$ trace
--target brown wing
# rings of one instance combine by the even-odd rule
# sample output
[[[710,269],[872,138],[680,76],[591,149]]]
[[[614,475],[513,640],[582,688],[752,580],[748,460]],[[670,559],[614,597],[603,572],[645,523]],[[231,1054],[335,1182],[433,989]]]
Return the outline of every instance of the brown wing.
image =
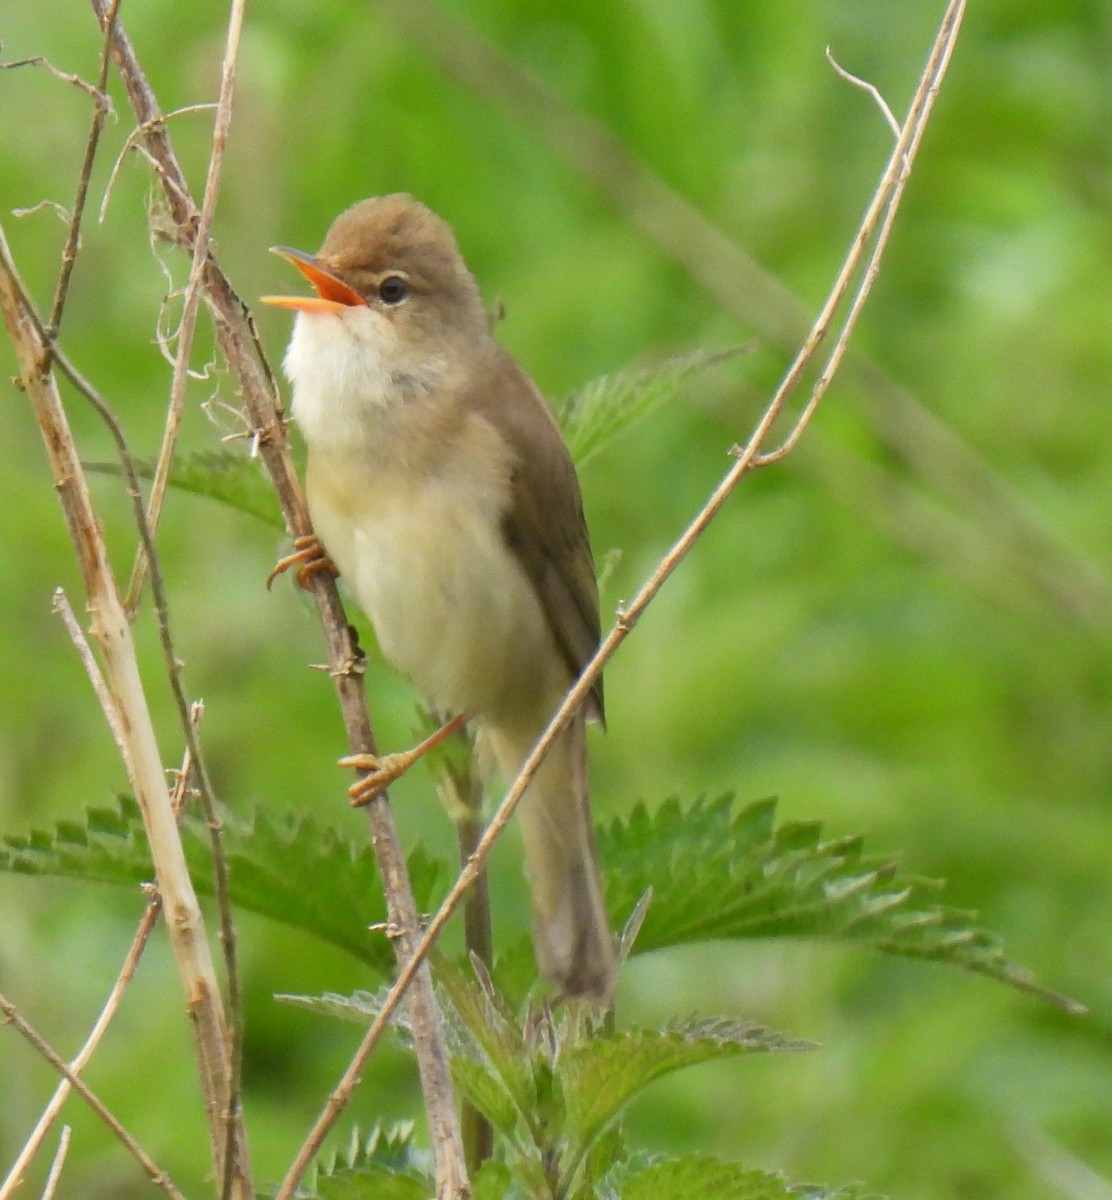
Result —
[[[507,440],[517,453],[512,475],[513,499],[503,525],[506,539],[532,583],[572,678],[577,676],[597,650],[600,638],[599,598],[593,560],[578,481],[572,460],[549,408],[531,381],[509,354],[494,344],[490,371],[474,398],[475,407]],[[593,686],[587,716],[604,721],[602,677]]]

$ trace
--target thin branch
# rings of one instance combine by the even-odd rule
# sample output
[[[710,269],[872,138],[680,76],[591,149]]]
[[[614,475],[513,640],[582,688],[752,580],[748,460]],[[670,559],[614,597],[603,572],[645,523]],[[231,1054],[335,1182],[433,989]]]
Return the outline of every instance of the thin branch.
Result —
[[[63,1126],[59,1140],[59,1144],[43,1189],[41,1200],[52,1200],[57,1186],[68,1150],[71,1138],[71,1126]]]
[[[119,420],[93,386],[66,364],[66,374],[93,406],[113,437],[126,481],[140,539],[140,554],[150,570],[154,606],[167,672],[186,742],[197,772],[200,798],[211,840],[215,895],[221,924],[220,937],[226,964],[233,1032],[230,1046],[219,1051],[230,1055],[229,1077],[220,1080],[216,1090],[205,1089],[211,1119],[220,1122],[222,1146],[214,1144],[215,1161],[224,1164],[226,1186],[233,1173],[247,1171],[246,1135],[239,1106],[239,1069],[235,1064],[239,1057],[242,1040],[242,1006],[239,991],[235,933],[222,838],[222,826],[217,818],[215,796],[193,724],[171,630],[168,602],[153,539],[153,532],[142,505],[142,493],[132,455]],[[28,296],[23,292],[23,309],[45,349],[37,371],[45,378],[51,359],[59,355],[55,341],[38,316]],[[106,28],[115,29],[115,12],[119,0],[114,0],[105,15]],[[246,1175],[236,1180],[236,1186],[246,1195],[252,1190]],[[234,1141],[240,1147],[235,1155],[226,1152]],[[113,38],[106,33],[105,46],[110,49]],[[208,1081],[216,1085],[216,1076]]]
[[[36,66],[44,69],[57,78],[78,87],[89,95],[98,107],[103,105],[108,112],[112,111],[111,101],[103,87],[96,87],[78,75],[64,71],[57,67],[42,55],[28,57],[14,61],[0,62],[0,70],[17,69],[26,66]]]
[[[828,45],[825,49],[825,56],[828,62],[840,78],[854,86],[867,92],[873,99],[884,118],[895,139],[899,139],[901,130],[899,122],[895,117],[890,107],[876,86],[864,80],[845,69],[835,60],[831,49]]]
[[[154,470],[146,518],[153,532],[158,526],[184,407],[185,396],[205,262],[208,256],[232,112],[236,71],[245,5],[245,0],[232,0],[205,189],[196,225],[190,271],[185,291],[164,434]],[[147,558],[141,549],[136,557],[124,602],[127,609],[134,611],[143,588]]]
[[[42,338],[42,324],[18,276],[0,226],[0,305],[18,360],[22,385],[30,395],[52,466],[57,489],[85,585],[93,635],[102,651],[106,680],[123,716],[127,750],[125,764],[141,810],[167,916],[167,927],[191,1017],[217,1168],[222,1169],[222,1122],[229,1072],[225,1026],[215,974],[204,931],[204,924],[174,820],[150,712],[145,697],[129,623],[120,600],[87,483],[53,374],[41,371],[50,344]],[[132,470],[132,500],[137,503],[140,531],[155,562],[131,462],[120,428],[102,400],[93,392],[90,397],[116,438],[123,463]],[[156,608],[165,604],[159,579],[155,587]],[[161,612],[160,629],[165,648],[169,637]]]
[[[113,0],[106,24],[95,92],[96,102],[77,184],[76,195],[47,328],[51,342],[55,339],[59,331],[80,241],[80,232],[87,199],[90,178],[105,119],[112,108],[106,91],[110,60],[110,45],[120,0]]]
[[[210,102],[203,102],[182,106],[165,114],[160,113],[132,129],[117,156],[107,181],[98,214],[98,220],[103,223],[105,219],[109,202],[123,164],[129,152],[136,151],[145,156],[152,167],[158,173],[161,169],[158,160],[143,147],[137,144],[140,138],[145,138],[155,126],[162,126],[174,117],[199,112],[216,110],[217,104]]]
[[[481,873],[493,848],[547,752],[586,700],[602,670],[653,599],[743,479],[757,465],[760,448],[821,343],[838,300],[847,285],[842,272],[802,347],[731,469],[619,618],[552,718],[528,757],[449,893],[428,925],[412,956],[395,980],[357,1051],[314,1126],[294,1166],[284,1180],[274,1200],[288,1200],[317,1149],[348,1102],[370,1056],[389,1023],[419,962],[428,954],[445,925]],[[965,0],[951,0],[933,45],[894,154],[909,168],[960,27]],[[895,179],[886,172],[853,240],[847,261],[858,269],[879,211],[891,203]]]
[[[524,123],[611,202],[626,219],[726,309],[757,329],[768,343],[794,355],[811,321],[802,302],[776,277],[761,267],[712,221],[641,162],[616,135],[566,103],[499,46],[433,0],[378,0],[376,6],[447,75]],[[958,517],[990,546],[1009,542],[1015,559],[1037,559],[1049,564],[1040,598],[1056,619],[1062,614],[1105,636],[1112,604],[1112,581],[1103,569],[1068,545],[952,428],[857,350],[844,363],[842,376],[861,396],[878,437],[926,483],[946,496]]]
[[[91,1059],[117,1012],[161,912],[161,900],[154,890],[145,908],[121,967],[97,1018],[84,1043],[68,1066],[74,1075],[80,1075]],[[63,1077],[0,1187],[0,1200],[9,1200],[22,1181],[24,1175],[72,1091],[70,1081]],[[192,771],[192,759],[187,747],[171,798],[175,818],[179,816],[189,790]],[[203,714],[203,705],[195,704],[192,716],[194,726],[199,729]]]
[[[59,614],[90,680],[93,690],[122,758],[126,757],[126,745],[124,727],[117,707],[86,637],[79,624],[64,590],[59,587],[54,591],[53,608]]]
[[[16,1008],[4,995],[0,994],[0,1022],[12,1025],[38,1053],[50,1063],[93,1110],[142,1167],[154,1183],[175,1200],[185,1200],[183,1194],[175,1187],[167,1173],[159,1168],[90,1088],[67,1065],[44,1039],[21,1017]]]
[[[284,422],[271,373],[261,354],[257,332],[247,310],[211,253],[205,259],[204,279],[205,297],[214,317],[218,344],[236,379],[256,436],[259,453],[271,477],[289,532],[293,538],[312,532],[307,507],[287,447]],[[454,1099],[448,1056],[428,969],[422,964],[408,999],[416,1053],[436,1163],[437,1191],[442,1197],[463,1195],[469,1190]],[[168,213],[181,245],[193,248],[195,206],[153,93],[124,29],[118,27],[113,43],[114,59],[166,196]],[[375,745],[361,679],[351,666],[357,658],[348,623],[333,582],[318,574],[312,586],[328,644],[333,677],[352,752],[373,754]],[[416,941],[420,922],[390,805],[382,797],[366,807],[374,850],[386,893],[390,920],[401,934],[394,942],[399,964],[407,962]],[[107,0],[90,0],[102,26],[107,14]]]

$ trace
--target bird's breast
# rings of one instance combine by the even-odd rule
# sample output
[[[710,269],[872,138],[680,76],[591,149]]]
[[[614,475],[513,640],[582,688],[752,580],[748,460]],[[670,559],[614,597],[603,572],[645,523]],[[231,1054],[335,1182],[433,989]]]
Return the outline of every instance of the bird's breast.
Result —
[[[380,442],[364,452],[322,453],[310,446],[308,493],[315,529],[374,627],[385,660],[410,678],[440,711],[497,719],[500,714],[547,704],[549,696],[562,694],[568,682],[548,624],[531,583],[503,535],[503,522],[512,500],[509,451],[499,433],[476,414],[460,422],[427,420],[408,430],[405,422],[383,422]],[[442,432],[430,440],[430,425]]]

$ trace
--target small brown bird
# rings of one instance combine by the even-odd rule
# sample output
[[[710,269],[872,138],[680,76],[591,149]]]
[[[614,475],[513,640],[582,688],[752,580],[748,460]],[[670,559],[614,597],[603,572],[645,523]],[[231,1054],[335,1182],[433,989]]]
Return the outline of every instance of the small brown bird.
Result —
[[[336,218],[317,256],[277,247],[313,284],[317,296],[265,298],[298,313],[283,367],[292,384],[292,410],[308,444],[307,494],[316,535],[372,622],[384,657],[419,688],[435,710],[472,722],[481,769],[512,780],[571,684],[598,647],[600,626],[597,585],[576,473],[553,416],[530,378],[492,336],[476,282],[463,261],[448,223],[405,194],[363,200]],[[587,774],[585,723],[603,718],[602,682],[551,750],[524,795],[519,811],[533,899],[534,939],[539,967],[564,993],[609,999],[617,966],[594,845]]]

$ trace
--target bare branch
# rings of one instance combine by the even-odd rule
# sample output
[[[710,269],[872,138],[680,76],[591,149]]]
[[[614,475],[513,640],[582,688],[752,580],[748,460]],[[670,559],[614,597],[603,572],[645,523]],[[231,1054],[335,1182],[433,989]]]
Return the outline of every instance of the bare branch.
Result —
[[[71,1136],[71,1126],[64,1126],[59,1139],[59,1144],[42,1193],[41,1200],[52,1200],[57,1186],[68,1150]]]
[[[51,462],[57,488],[86,589],[92,633],[101,650],[108,686],[124,718],[127,771],[141,810],[167,916],[167,926],[193,1025],[217,1166],[222,1169],[222,1124],[228,1078],[227,1037],[219,991],[204,931],[204,923],[176,829],[149,708],[146,703],[129,622],[122,607],[83,470],[53,376],[41,367],[53,350],[42,334],[42,325],[18,277],[0,227],[0,306],[17,355],[22,383],[30,396]],[[94,391],[89,396],[114,433],[125,469],[130,467],[133,499],[139,500],[131,461],[117,422]],[[152,571],[157,606],[164,603],[157,571]],[[140,529],[154,558],[140,503]],[[160,618],[164,649],[168,642],[168,629]]]
[[[205,298],[214,316],[218,344],[236,378],[255,433],[259,452],[269,472],[291,536],[296,537],[312,532],[307,507],[287,448],[283,416],[278,405],[273,377],[265,363],[251,317],[211,253],[205,257],[203,276]],[[421,966],[408,999],[416,1050],[436,1164],[438,1195],[466,1195],[468,1185],[447,1054],[427,966]],[[113,42],[113,56],[165,194],[170,218],[179,243],[192,251],[196,232],[196,207],[170,141],[156,99],[124,30],[119,27]],[[333,582],[318,574],[312,586],[334,666],[333,677],[352,752],[374,753],[375,744],[360,677],[343,666],[356,658],[348,623]],[[390,920],[401,933],[394,943],[400,965],[409,958],[418,935],[418,915],[391,809],[383,797],[366,806],[376,858],[387,895]],[[107,16],[107,0],[90,0],[102,26]]]
[[[103,125],[111,107],[106,90],[110,59],[110,43],[120,0],[113,0],[106,25],[95,92],[96,104],[91,123],[77,185],[76,194],[47,329],[52,342],[57,335],[60,327],[69,286],[80,243],[80,233],[88,192],[89,183]]]
[[[162,126],[172,118],[182,115],[213,110],[217,107],[215,103],[205,102],[183,106],[166,114],[159,114],[140,124],[130,132],[117,156],[107,181],[98,214],[98,219],[102,224],[105,219],[110,198],[123,163],[129,152],[136,151],[142,153],[155,171],[160,172],[159,161],[143,147],[138,145],[140,139],[146,137],[155,126]]]
[[[164,434],[156,462],[147,509],[147,520],[153,532],[158,526],[182,416],[205,262],[209,253],[211,235],[231,119],[236,70],[244,12],[245,0],[232,0],[207,178],[200,214],[197,219],[190,272],[185,292]],[[146,569],[146,556],[141,548],[135,560],[124,603],[130,611],[137,605],[143,586]]]
[[[0,70],[16,69],[27,66],[36,66],[44,69],[57,78],[76,86],[87,93],[94,101],[98,108],[102,107],[108,114],[113,111],[111,100],[102,86],[94,86],[78,75],[64,71],[57,67],[44,56],[32,56],[23,59],[7,62],[0,62]]]
[[[80,1075],[91,1059],[118,1010],[126,989],[130,983],[161,911],[161,901],[155,890],[147,903],[121,967],[98,1016],[82,1047],[68,1065],[74,1075]],[[28,1167],[40,1148],[72,1090],[69,1080],[63,1077],[0,1187],[0,1200],[9,1200],[21,1182]],[[179,815],[189,789],[192,766],[191,756],[187,747],[171,798],[175,818]],[[203,716],[203,705],[196,704],[193,710],[193,724],[198,730]]]
[[[86,1102],[139,1163],[154,1183],[175,1200],[186,1200],[181,1192],[174,1186],[167,1173],[160,1169],[90,1088],[66,1064],[40,1035],[21,1017],[16,1007],[0,993],[0,1021],[10,1024],[68,1081],[70,1085]]]
[[[873,99],[883,116],[895,139],[900,137],[900,125],[889,106],[877,88],[873,85],[846,70],[834,58],[831,49],[828,45],[825,49],[825,56],[828,62],[837,74],[845,81],[867,92]]]
[[[119,711],[111,695],[106,682],[85,635],[62,588],[57,588],[53,598],[53,607],[60,615],[85,669],[112,735],[123,758],[126,754],[125,735]]]

